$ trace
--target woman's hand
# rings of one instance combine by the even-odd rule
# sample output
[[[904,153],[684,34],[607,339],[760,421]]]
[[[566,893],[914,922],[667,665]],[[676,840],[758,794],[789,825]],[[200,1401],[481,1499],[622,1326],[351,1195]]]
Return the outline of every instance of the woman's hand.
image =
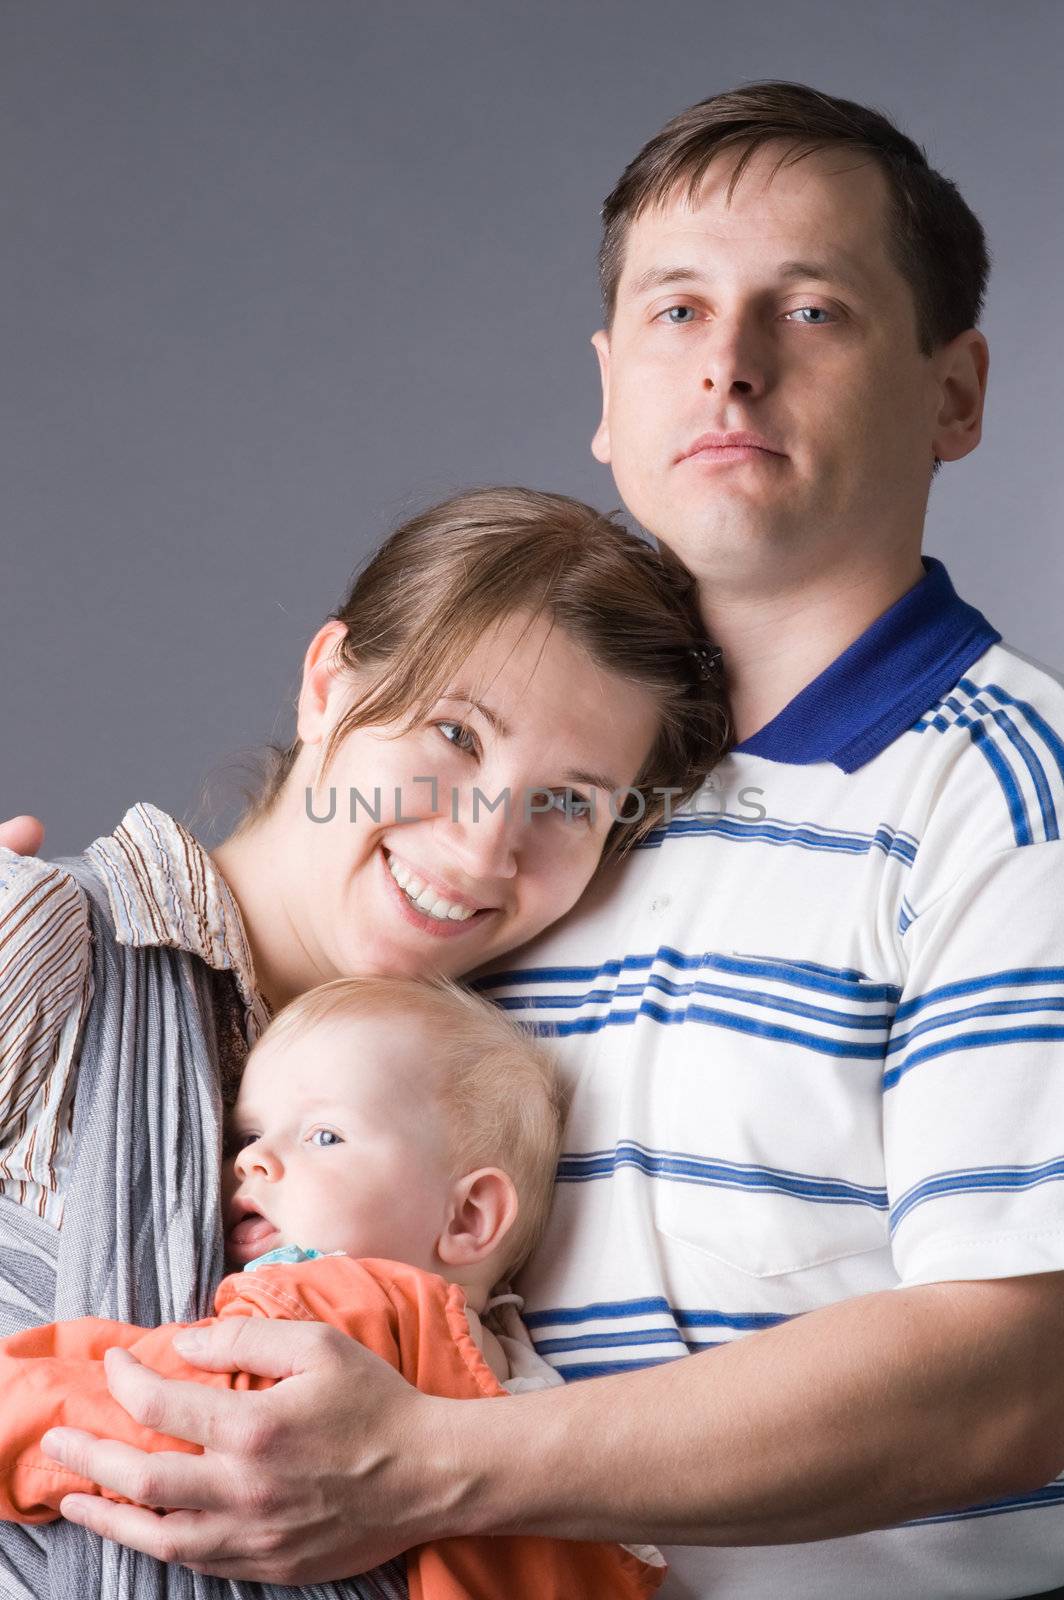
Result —
[[[20,855],[36,855],[42,847],[45,833],[44,825],[35,816],[19,815],[0,823],[0,845],[7,848]]]
[[[141,1424],[205,1446],[203,1454],[147,1453],[73,1429],[52,1429],[42,1442],[48,1456],[140,1505],[122,1505],[95,1495],[69,1495],[60,1506],[65,1518],[167,1563],[175,1562],[218,1577],[294,1585],[339,1579],[369,1570],[425,1539],[460,1530],[445,1524],[461,1490],[448,1444],[459,1416],[478,1402],[441,1400],[420,1394],[382,1360],[338,1331],[319,1324],[236,1318],[197,1332],[198,1350],[177,1346],[188,1363],[215,1371],[245,1371],[284,1380],[265,1392],[218,1390],[159,1376],[119,1349],[108,1352],[106,1364],[111,1394]]]

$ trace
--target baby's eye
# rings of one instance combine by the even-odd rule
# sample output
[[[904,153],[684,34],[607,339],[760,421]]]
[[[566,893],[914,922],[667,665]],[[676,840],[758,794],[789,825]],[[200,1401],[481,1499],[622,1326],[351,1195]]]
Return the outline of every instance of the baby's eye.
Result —
[[[308,1137],[308,1141],[321,1147],[329,1147],[343,1142],[342,1138],[333,1130],[325,1128],[319,1128],[312,1131]]]
[[[453,721],[445,721],[434,724],[447,741],[467,753],[475,754],[477,749],[476,735],[464,723]]]
[[[223,1153],[225,1157],[230,1159],[253,1143],[259,1137],[258,1133],[250,1131],[230,1131],[225,1137],[223,1148]]]

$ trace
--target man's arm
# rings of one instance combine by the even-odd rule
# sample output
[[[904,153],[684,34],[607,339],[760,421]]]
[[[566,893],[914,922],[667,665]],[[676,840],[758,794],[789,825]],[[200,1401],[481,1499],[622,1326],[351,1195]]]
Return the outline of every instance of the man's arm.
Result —
[[[570,1385],[562,1394],[531,1395],[523,1417],[482,1415],[477,1442],[493,1461],[472,1514],[504,1528],[513,1515],[535,1530],[585,1537],[613,1534],[665,1543],[741,1545],[795,1542],[845,1535],[1040,1487],[1064,1465],[1064,1275],[1053,1274],[1011,1280],[933,1285],[861,1297],[806,1315],[713,1352],[635,1373]]]
[[[46,1448],[68,1466],[134,1500],[202,1507],[160,1518],[132,1507],[74,1497],[63,1504],[64,1515],[154,1556],[228,1577],[296,1584],[350,1575],[424,1539],[454,1534],[522,1531],[573,1537],[728,1545],[805,1541],[848,1534],[1040,1487],[1064,1464],[1064,1278],[1046,1274],[1015,1279],[930,1285],[860,1297],[803,1316],[720,1349],[637,1372],[503,1400],[451,1401],[420,1396],[382,1364],[328,1329],[263,1324],[212,1332],[196,1364],[294,1376],[267,1395],[228,1396],[224,1417],[209,1393],[161,1380],[126,1360],[114,1359],[111,1390],[140,1422],[207,1446],[203,1457],[180,1463],[181,1499],[170,1487],[165,1458],[150,1460],[84,1436],[49,1435]]]

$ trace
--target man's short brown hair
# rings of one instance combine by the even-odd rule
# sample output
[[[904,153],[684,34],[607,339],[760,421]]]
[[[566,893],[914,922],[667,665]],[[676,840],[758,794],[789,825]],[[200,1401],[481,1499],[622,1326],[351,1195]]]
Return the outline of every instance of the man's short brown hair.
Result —
[[[728,187],[729,201],[754,151],[770,142],[787,144],[772,173],[826,147],[844,147],[874,160],[886,176],[890,197],[887,244],[893,259],[914,293],[920,349],[927,355],[979,321],[990,265],[983,228],[952,182],[930,167],[924,150],[901,132],[882,113],[801,84],[775,81],[757,83],[713,96],[677,114],[652,138],[629,164],[603,206],[603,237],[598,264],[607,325],[613,317],[628,225],[649,208],[667,203],[677,192],[693,200],[713,158],[723,151],[741,151]]]

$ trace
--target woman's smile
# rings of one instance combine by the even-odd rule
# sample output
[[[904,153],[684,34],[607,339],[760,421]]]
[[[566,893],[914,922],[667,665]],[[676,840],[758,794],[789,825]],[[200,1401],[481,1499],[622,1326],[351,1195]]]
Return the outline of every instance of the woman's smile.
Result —
[[[408,924],[436,938],[456,937],[479,927],[498,910],[494,907],[474,907],[438,890],[421,872],[416,872],[394,856],[382,845],[379,851],[387,892],[391,901]],[[425,904],[431,895],[431,908]]]

